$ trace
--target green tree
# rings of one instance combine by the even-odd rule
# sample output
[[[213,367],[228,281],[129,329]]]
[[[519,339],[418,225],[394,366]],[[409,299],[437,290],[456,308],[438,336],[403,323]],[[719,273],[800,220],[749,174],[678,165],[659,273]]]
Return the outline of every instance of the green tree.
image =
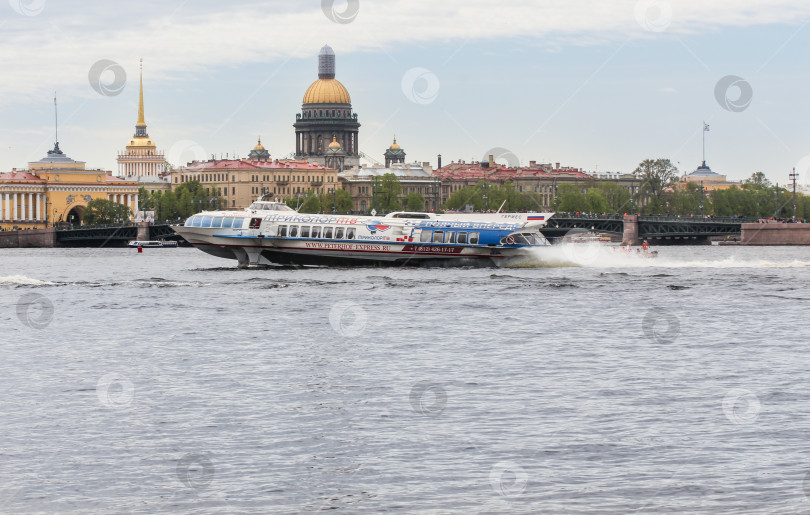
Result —
[[[412,192],[404,198],[405,209],[409,211],[423,211],[425,206],[425,202],[424,198],[420,193]]]
[[[743,187],[751,187],[755,189],[768,189],[772,187],[772,183],[768,180],[763,172],[759,171],[752,174],[750,178],[746,179]]]
[[[711,214],[711,208],[708,198],[702,198],[703,192],[699,184],[692,182],[687,182],[684,187],[670,188],[662,195],[663,203],[663,210],[666,214],[679,215],[683,216],[701,213],[701,201],[703,202],[703,214]]]
[[[337,189],[330,193],[326,193],[320,196],[321,210],[325,213],[345,213],[353,210],[354,204],[351,196],[348,191],[341,189]]]
[[[581,187],[573,184],[560,184],[557,190],[557,210],[565,212],[580,212],[589,210],[589,204],[586,195],[581,191]]]
[[[663,212],[663,196],[666,188],[676,181],[678,174],[678,170],[669,159],[646,159],[640,163],[634,174],[641,176],[640,194],[647,202],[643,208],[643,212],[649,214],[659,214]]]
[[[630,208],[631,192],[616,182],[608,181],[603,181],[596,185],[606,202],[606,207],[604,212],[615,213],[620,213],[627,212]]]
[[[305,195],[305,199],[303,203],[299,209],[299,212],[304,213],[317,213],[321,211],[321,199],[315,194],[313,190],[308,190]]]
[[[605,213],[607,210],[607,202],[601,191],[601,189],[597,188],[590,188],[587,193],[586,197],[588,205],[588,211],[595,213]]]
[[[472,205],[474,210],[483,210],[483,204],[482,193],[478,185],[475,186],[465,186],[458,190],[452,193],[444,205],[445,209],[456,210],[461,211],[465,210],[467,205]]]
[[[374,176],[372,182],[372,191],[374,192],[373,207],[378,211],[392,211],[400,209],[399,197],[402,192],[402,187],[396,175],[392,173],[388,173],[381,176]]]
[[[93,225],[123,223],[130,220],[132,214],[129,208],[119,203],[104,199],[92,199],[87,205],[82,214],[82,220],[85,225]]]

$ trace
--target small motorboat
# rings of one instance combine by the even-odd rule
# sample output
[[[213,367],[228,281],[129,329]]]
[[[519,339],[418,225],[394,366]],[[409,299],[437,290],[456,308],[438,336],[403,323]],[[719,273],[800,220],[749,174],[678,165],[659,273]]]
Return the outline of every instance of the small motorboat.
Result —
[[[178,247],[178,242],[170,240],[134,240],[128,242],[128,247],[133,248],[174,248]]]

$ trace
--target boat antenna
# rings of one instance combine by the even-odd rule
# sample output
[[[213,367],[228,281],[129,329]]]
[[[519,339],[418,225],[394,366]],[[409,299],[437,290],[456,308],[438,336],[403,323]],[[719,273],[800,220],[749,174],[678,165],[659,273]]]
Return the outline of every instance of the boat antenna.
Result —
[[[501,209],[502,209],[506,202],[506,199],[505,199],[496,212],[496,214],[500,213]]]

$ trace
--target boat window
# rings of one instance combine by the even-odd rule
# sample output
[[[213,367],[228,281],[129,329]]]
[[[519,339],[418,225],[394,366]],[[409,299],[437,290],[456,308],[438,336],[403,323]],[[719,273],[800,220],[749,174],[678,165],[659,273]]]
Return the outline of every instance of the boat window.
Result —
[[[239,229],[243,228],[245,218],[235,218],[233,222],[233,228],[235,229]]]
[[[346,232],[347,232],[346,237],[348,239],[354,239],[356,230],[355,228],[348,228]]]
[[[335,229],[335,239],[343,239],[344,233],[344,228],[342,227],[338,227],[336,228]]]
[[[426,213],[406,212],[402,212],[396,213],[390,215],[391,218],[404,218],[425,219],[430,219],[430,215]]]
[[[204,216],[206,217],[202,217],[201,227],[211,227],[211,225],[212,217],[208,216]]]
[[[460,244],[466,244],[467,242],[467,232],[458,232],[457,237],[457,243]]]
[[[221,217],[217,217],[213,218],[211,227],[214,228],[220,228],[222,225],[223,218]]]
[[[432,231],[423,229],[421,232],[420,238],[420,242],[430,242],[432,237]]]
[[[455,243],[455,232],[453,231],[448,231],[445,236],[445,243]]]
[[[479,243],[479,233],[477,232],[470,232],[469,237],[469,243],[473,245],[475,245]]]
[[[222,221],[222,228],[231,228],[233,223],[233,218],[225,217]]]
[[[289,236],[292,237],[297,237],[298,235],[298,226],[296,225],[291,225],[289,231]]]
[[[310,235],[310,226],[302,226],[300,236],[304,238],[308,238]]]
[[[332,237],[332,228],[330,227],[325,227],[323,231],[323,238],[327,239],[331,239]]]
[[[285,225],[279,225],[278,228],[278,236],[281,237],[286,237],[287,233],[287,226]]]
[[[202,221],[202,217],[200,216],[194,216],[189,220],[191,220],[191,224],[189,225],[196,227],[200,227],[200,225]]]
[[[311,237],[314,238],[320,238],[321,227],[319,226],[313,226],[311,232]]]
[[[258,229],[260,226],[261,222],[261,218],[252,218],[250,221],[249,228],[252,229]]]
[[[443,243],[443,231],[433,231],[433,243]]]

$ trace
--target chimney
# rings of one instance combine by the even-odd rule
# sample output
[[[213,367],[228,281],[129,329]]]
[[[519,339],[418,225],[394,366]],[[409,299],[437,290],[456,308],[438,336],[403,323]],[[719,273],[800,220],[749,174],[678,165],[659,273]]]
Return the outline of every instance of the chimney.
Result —
[[[442,163],[441,158],[442,158],[441,154],[438,154],[438,164],[437,169],[441,169],[442,165]]]
[[[560,169],[560,163],[558,162],[556,163],[555,164],[555,169]]]
[[[530,165],[531,169],[532,168],[536,167],[536,161],[530,161],[529,165]]]
[[[493,167],[494,165],[494,157],[491,153],[488,157],[489,163],[489,167]]]

